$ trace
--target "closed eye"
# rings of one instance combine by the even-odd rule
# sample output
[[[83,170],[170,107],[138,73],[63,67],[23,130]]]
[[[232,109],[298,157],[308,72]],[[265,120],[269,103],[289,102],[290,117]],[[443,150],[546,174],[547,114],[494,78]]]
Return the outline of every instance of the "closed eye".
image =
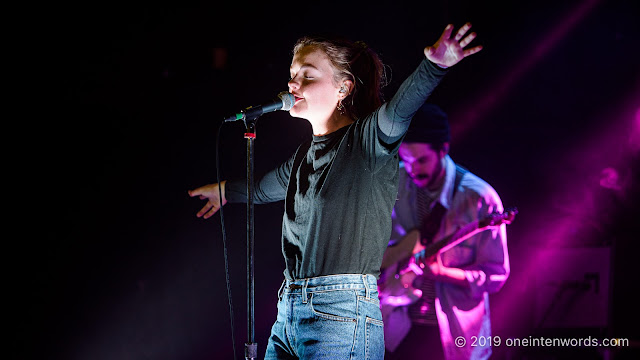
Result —
[[[308,75],[302,75],[303,79],[307,80],[311,80],[316,79],[312,76]],[[288,81],[292,81],[295,77],[296,76],[289,76]]]

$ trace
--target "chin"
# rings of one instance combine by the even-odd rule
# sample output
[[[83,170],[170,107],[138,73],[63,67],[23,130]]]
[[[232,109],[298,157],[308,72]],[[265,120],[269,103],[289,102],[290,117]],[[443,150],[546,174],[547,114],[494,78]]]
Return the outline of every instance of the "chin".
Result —
[[[413,180],[414,184],[418,187],[423,188],[427,187],[428,184],[429,186],[429,181],[427,180]]]
[[[289,113],[292,117],[303,118],[303,116],[302,111],[300,111],[294,107],[295,108],[290,109],[289,112]]]

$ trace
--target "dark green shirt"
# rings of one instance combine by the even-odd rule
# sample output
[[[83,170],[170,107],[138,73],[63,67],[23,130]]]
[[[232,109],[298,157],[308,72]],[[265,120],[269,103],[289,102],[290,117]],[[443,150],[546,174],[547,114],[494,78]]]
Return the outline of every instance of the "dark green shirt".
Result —
[[[413,116],[428,97],[446,72],[424,58],[416,70],[403,83],[393,98],[368,116],[327,135],[317,136],[302,144],[287,162],[268,173],[254,185],[254,204],[285,200],[285,210],[282,227],[282,250],[286,264],[285,276],[294,279],[339,274],[372,274],[378,277],[383,254],[387,246],[391,232],[391,213],[396,199],[398,184],[398,148]],[[246,202],[246,179],[242,181],[228,181],[226,185],[226,197],[229,202]]]

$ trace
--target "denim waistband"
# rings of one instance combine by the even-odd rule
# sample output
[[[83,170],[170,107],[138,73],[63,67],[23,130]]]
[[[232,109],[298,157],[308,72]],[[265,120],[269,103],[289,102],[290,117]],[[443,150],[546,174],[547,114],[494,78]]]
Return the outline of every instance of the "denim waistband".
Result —
[[[369,290],[377,290],[377,278],[371,274],[338,274],[292,280],[287,278],[283,281],[280,292],[298,292],[305,293],[335,290],[356,290],[361,289],[366,290],[368,295]]]

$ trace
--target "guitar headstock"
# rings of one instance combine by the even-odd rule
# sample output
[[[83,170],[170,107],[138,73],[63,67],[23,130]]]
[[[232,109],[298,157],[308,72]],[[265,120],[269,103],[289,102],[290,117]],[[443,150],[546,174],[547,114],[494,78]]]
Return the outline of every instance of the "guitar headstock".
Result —
[[[514,207],[505,209],[502,213],[495,212],[486,216],[484,219],[479,220],[478,227],[481,228],[493,226],[498,226],[502,224],[510,224],[514,220],[515,216],[518,212],[517,208]]]

